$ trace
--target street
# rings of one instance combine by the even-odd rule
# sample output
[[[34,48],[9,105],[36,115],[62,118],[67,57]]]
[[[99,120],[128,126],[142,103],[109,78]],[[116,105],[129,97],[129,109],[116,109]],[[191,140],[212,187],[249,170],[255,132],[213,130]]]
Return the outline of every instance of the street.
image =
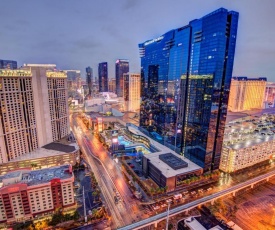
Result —
[[[142,217],[138,209],[137,201],[132,199],[132,194],[124,180],[123,176],[120,171],[119,165],[113,161],[97,138],[86,128],[81,119],[72,114],[70,121],[76,138],[86,159],[93,171],[98,182],[103,196],[105,201],[103,204],[106,206],[111,215],[111,219],[114,225],[113,228],[121,227],[128,224],[135,222],[142,219]],[[120,202],[116,205],[114,197],[118,193],[120,197]]]

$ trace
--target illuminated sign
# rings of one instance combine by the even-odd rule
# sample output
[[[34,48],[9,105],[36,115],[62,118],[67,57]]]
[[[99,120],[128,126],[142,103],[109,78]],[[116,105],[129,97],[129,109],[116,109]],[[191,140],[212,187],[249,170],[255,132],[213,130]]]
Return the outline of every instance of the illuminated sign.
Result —
[[[160,37],[153,39],[144,43],[144,46],[146,46],[155,42],[157,42],[163,39],[165,37],[161,36]]]
[[[129,60],[125,59],[119,59],[115,62],[117,63],[122,62],[129,62]]]
[[[47,77],[56,78],[67,78],[67,74],[64,72],[58,71],[60,72],[51,71],[47,71],[46,74]]]
[[[10,187],[12,188],[8,188],[8,192],[10,193],[17,192],[19,191],[19,187]]]
[[[118,143],[118,138],[113,138],[112,141],[114,143]]]
[[[3,77],[10,77],[8,76],[12,77],[27,76],[29,77],[33,75],[32,74],[30,70],[22,70],[20,69],[16,70],[0,69],[0,76]]]

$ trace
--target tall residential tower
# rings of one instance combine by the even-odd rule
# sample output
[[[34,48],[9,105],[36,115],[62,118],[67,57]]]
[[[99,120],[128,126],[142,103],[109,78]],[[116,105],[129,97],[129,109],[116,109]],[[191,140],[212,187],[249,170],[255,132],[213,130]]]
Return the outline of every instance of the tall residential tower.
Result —
[[[123,74],[129,72],[129,61],[124,59],[118,59],[116,62],[115,67],[116,65],[116,93],[118,97],[122,97],[123,95]]]
[[[140,83],[140,74],[132,73],[126,73],[128,74],[124,74],[124,79],[123,96],[125,103],[125,110],[128,111],[138,111],[140,108],[140,90],[141,92]]]
[[[108,92],[108,66],[107,62],[101,62],[103,63],[99,63],[98,70],[98,78],[99,88],[99,92]]]
[[[200,166],[206,171],[218,169],[227,110],[229,90],[232,73],[236,41],[238,18],[238,13],[221,8],[199,19],[195,19],[185,26],[172,30],[157,38],[139,44],[141,60],[142,99],[140,117],[140,126],[148,130],[155,139],[164,143],[179,152],[181,151],[185,156]]]
[[[0,164],[7,162],[18,157],[54,141],[61,139],[69,134],[69,119],[67,99],[67,76],[65,72],[55,70],[55,65],[45,65],[27,64],[25,68],[13,70],[0,70],[0,104],[1,108],[0,113]]]
[[[92,95],[93,91],[93,69],[91,67],[87,67],[86,70],[86,81],[88,88],[88,94],[91,95]]]

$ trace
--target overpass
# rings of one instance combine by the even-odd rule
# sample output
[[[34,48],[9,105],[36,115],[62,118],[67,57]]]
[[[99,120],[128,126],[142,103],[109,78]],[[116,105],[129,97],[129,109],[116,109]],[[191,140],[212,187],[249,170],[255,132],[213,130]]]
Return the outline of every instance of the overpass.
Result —
[[[234,197],[236,193],[236,192],[245,188],[249,187],[253,188],[256,184],[262,181],[268,181],[271,177],[275,176],[275,170],[273,171],[263,175],[258,176],[252,179],[250,179],[244,182],[223,190],[196,200],[180,206],[172,209],[169,212],[169,216],[174,216],[183,212],[187,212],[192,209],[204,204],[211,202],[211,204],[214,204],[214,201],[219,198],[232,194]],[[159,222],[167,218],[167,211],[162,213],[161,213],[143,220],[137,222],[123,227],[119,228],[119,230],[137,230],[144,227],[154,224],[156,228],[158,222]]]

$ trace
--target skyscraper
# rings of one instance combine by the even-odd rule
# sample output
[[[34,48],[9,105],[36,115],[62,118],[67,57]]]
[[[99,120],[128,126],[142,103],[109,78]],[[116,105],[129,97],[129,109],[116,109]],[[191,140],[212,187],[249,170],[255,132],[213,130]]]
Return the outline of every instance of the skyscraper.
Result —
[[[125,110],[128,111],[136,111],[140,109],[140,89],[141,91],[140,84],[140,74],[132,73],[126,73],[128,74],[124,74],[124,79],[123,96],[125,103]]]
[[[262,109],[263,105],[266,87],[266,83],[267,79],[262,77],[258,78],[237,77],[233,77],[231,82],[229,100],[228,105],[228,109],[233,112],[237,112],[254,109]]]
[[[0,69],[17,69],[17,62],[12,60],[0,60]]]
[[[116,62],[116,93],[118,97],[122,97],[123,95],[123,74],[129,72],[129,61],[124,59],[118,59]]]
[[[228,96],[233,66],[238,20],[238,13],[221,8],[201,18],[191,21],[188,25],[172,30],[157,38],[139,44],[141,60],[142,98],[140,117],[140,126],[148,130],[154,138],[179,151],[181,149],[185,156],[206,170],[218,169],[227,110]]]
[[[67,78],[68,90],[71,91],[75,91],[81,88],[81,74],[80,70],[65,70],[63,71],[67,74]]]
[[[93,71],[91,67],[87,67],[86,70],[86,82],[88,86],[88,94],[91,95],[92,95],[93,91]]]
[[[275,106],[275,83],[273,82],[267,82],[266,85],[265,95],[264,104],[264,108],[270,108]]]
[[[99,87],[99,92],[108,92],[108,66],[107,62],[101,62],[103,63],[99,63],[98,69]]]
[[[2,109],[0,111],[0,163],[4,163],[16,158],[54,141],[61,139],[69,134],[69,123],[67,87],[67,76],[64,72],[54,70],[56,65],[42,65],[28,64],[23,69],[9,70],[0,70],[0,105]]]

